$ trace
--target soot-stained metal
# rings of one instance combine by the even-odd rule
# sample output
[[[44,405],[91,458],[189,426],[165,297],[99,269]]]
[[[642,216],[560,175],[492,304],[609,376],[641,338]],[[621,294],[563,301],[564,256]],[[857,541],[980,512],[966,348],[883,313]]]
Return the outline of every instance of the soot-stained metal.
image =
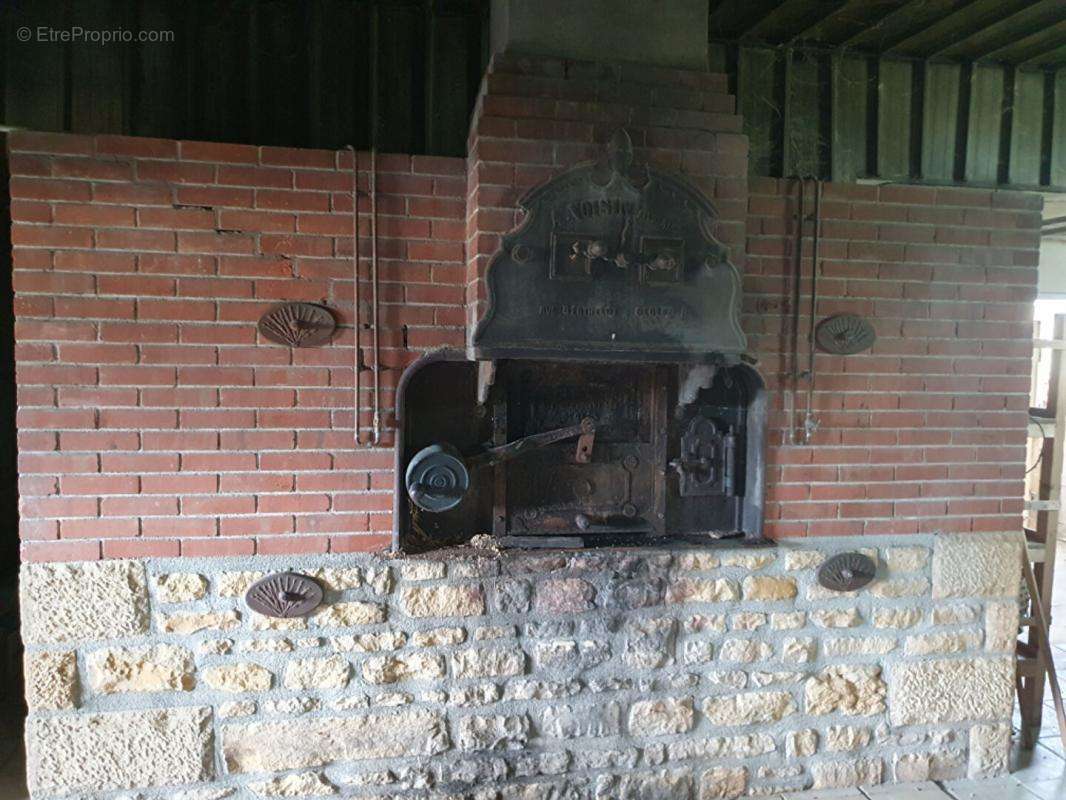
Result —
[[[686,180],[648,166],[634,166],[630,137],[618,130],[600,161],[575,167],[527,194],[519,203],[527,214],[520,228],[506,236],[487,269],[488,310],[472,335],[473,358],[539,358],[684,361],[736,359],[746,351],[746,340],[739,323],[740,277],[712,230],[718,215],[708,199]]]
[[[500,547],[582,547],[651,544],[705,544],[723,540],[762,545],[766,397],[763,381],[751,364],[739,323],[740,279],[712,232],[717,215],[710,201],[682,177],[634,164],[629,136],[619,131],[598,161],[573,167],[528,194],[520,203],[527,213],[521,226],[506,236],[487,269],[488,305],[466,351],[436,351],[408,367],[397,389],[395,546],[412,553],[465,543],[477,534],[489,534]]]

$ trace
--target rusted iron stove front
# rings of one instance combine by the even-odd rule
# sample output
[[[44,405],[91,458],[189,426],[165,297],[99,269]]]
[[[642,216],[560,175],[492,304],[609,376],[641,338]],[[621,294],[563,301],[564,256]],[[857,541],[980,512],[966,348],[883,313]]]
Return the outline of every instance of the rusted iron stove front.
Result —
[[[477,534],[490,534],[503,547],[577,547],[732,541],[761,544],[766,406],[763,382],[746,355],[746,340],[739,326],[740,278],[711,231],[717,215],[709,200],[682,178],[648,167],[633,167],[629,137],[620,130],[599,162],[576,166],[531,192],[520,202],[527,215],[519,228],[507,235],[487,270],[488,310],[474,332],[468,352],[448,350],[431,353],[408,368],[399,386],[395,531],[397,549],[416,552],[464,543]]]

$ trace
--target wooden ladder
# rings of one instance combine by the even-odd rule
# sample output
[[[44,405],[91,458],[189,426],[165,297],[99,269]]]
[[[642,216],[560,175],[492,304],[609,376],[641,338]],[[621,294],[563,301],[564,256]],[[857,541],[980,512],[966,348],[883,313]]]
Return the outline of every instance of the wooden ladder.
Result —
[[[1026,550],[1023,568],[1029,597],[1021,619],[1022,637],[1017,646],[1017,694],[1022,721],[1021,732],[1022,746],[1031,750],[1035,745],[1041,729],[1045,683],[1050,678],[1061,737],[1066,747],[1066,714],[1057,682],[1049,633],[1055,561],[1060,514],[1064,448],[1066,437],[1066,343],[1066,315],[1056,315],[1053,339],[1034,339],[1033,392],[1037,387],[1037,376],[1042,355],[1050,355],[1050,379],[1046,409],[1032,408],[1029,429],[1029,463],[1033,464],[1026,476],[1026,508],[1031,525],[1025,527]]]

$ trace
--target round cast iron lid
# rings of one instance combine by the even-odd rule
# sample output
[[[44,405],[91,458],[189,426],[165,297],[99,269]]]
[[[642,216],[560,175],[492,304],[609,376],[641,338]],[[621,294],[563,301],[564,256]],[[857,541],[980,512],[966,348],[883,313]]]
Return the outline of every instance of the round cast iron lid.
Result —
[[[414,504],[427,512],[438,513],[453,509],[461,502],[469,487],[469,472],[458,451],[450,445],[441,443],[425,447],[412,457],[405,474],[405,483],[409,497]]]

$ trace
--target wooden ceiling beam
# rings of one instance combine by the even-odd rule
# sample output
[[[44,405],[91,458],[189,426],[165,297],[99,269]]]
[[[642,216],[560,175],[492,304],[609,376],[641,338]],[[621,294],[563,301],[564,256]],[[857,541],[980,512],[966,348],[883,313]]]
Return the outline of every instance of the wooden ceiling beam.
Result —
[[[939,20],[970,4],[973,0],[911,0],[901,7],[869,25],[841,43],[842,47],[878,53],[883,52],[912,36]]]
[[[745,37],[752,28],[759,24],[766,15],[774,11],[786,1],[784,0],[723,0],[709,13],[708,24],[708,34],[710,39],[737,39]]]
[[[1016,13],[1033,4],[1033,0],[974,0],[974,1],[922,29],[891,47],[887,52],[892,54],[926,58],[962,42],[1002,19]]]
[[[846,0],[786,0],[747,31],[746,37],[758,41],[776,45],[796,40],[796,33],[817,23],[846,4]]]
[[[1066,27],[1061,25],[1048,32],[1050,36],[1046,43],[1038,47],[1035,42],[1028,41],[1035,39],[1035,35],[1027,40],[1020,41],[1016,45],[991,54],[989,57],[1014,63],[1021,68],[1053,68],[1066,64]],[[1033,48],[1024,57],[1018,56],[1016,61],[1010,62],[1014,48],[1029,47]]]
[[[910,0],[848,0],[839,4],[839,8],[803,29],[793,37],[792,42],[806,41],[829,46],[836,46],[879,22],[905,5]]]
[[[972,61],[982,59],[999,50],[1066,20],[1066,3],[1061,0],[1038,0],[1012,14],[1006,15],[979,31],[931,54],[930,57]]]

